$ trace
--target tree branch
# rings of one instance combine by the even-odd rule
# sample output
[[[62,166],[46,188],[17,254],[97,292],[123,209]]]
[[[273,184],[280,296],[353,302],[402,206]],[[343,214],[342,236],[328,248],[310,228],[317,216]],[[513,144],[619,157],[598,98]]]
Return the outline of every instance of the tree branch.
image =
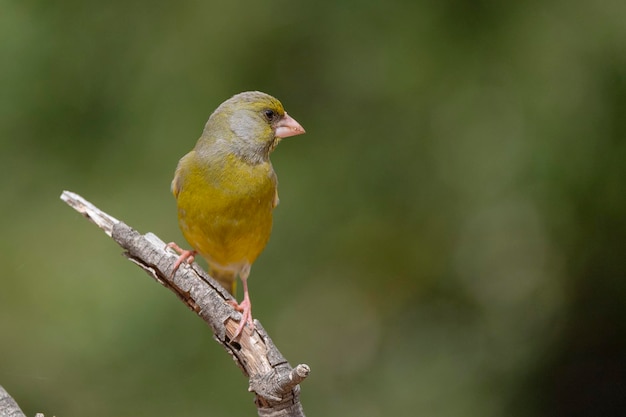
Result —
[[[172,268],[177,258],[174,252],[166,248],[166,244],[152,233],[142,235],[122,222],[109,215],[75,193],[64,191],[60,198],[99,227],[125,250],[124,255],[141,268],[157,281],[172,291],[184,303],[210,326],[216,340],[233,358],[238,366],[249,379],[249,386],[248,390],[256,394],[255,402],[259,417],[304,417],[299,395],[300,391],[299,383],[307,377],[310,371],[307,365],[302,364],[292,368],[276,347],[259,322],[255,320],[255,331],[246,326],[237,340],[232,340],[241,316],[229,303],[234,298],[196,264],[189,266],[183,263],[172,278]]]
[[[0,387],[0,417],[26,417],[18,405],[15,401],[1,385]]]

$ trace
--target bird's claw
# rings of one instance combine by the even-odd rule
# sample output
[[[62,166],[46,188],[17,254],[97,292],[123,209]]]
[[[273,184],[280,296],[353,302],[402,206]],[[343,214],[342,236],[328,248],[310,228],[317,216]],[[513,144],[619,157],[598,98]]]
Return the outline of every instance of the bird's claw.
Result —
[[[234,334],[232,338],[233,340],[239,337],[242,331],[246,324],[249,324],[251,331],[255,328],[251,314],[251,304],[249,298],[244,297],[244,299],[240,304],[233,300],[229,301],[229,304],[237,311],[241,313],[241,318],[237,329]]]
[[[170,278],[173,278],[176,272],[182,263],[192,264],[194,262],[195,256],[198,253],[194,250],[185,250],[180,247],[174,242],[170,242],[165,246],[172,249],[179,254],[179,256],[174,265],[171,273]]]

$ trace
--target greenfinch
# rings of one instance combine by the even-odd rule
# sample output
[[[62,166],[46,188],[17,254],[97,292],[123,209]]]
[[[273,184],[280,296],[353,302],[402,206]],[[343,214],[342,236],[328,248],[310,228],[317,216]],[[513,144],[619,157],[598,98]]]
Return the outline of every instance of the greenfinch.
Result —
[[[301,125],[286,113],[280,101],[265,93],[253,91],[238,94],[222,103],[210,116],[193,150],[181,158],[176,169],[171,188],[177,202],[178,220],[180,229],[193,250],[185,251],[173,243],[168,244],[181,254],[174,266],[174,272],[184,262],[192,263],[195,254],[200,254],[208,263],[212,277],[235,296],[237,275],[241,279],[243,286],[243,302],[232,304],[243,315],[234,337],[238,337],[247,322],[253,328],[250,299],[247,282],[252,264],[264,249],[269,239],[272,227],[272,212],[278,203],[277,178],[269,157],[281,139],[305,133]]]

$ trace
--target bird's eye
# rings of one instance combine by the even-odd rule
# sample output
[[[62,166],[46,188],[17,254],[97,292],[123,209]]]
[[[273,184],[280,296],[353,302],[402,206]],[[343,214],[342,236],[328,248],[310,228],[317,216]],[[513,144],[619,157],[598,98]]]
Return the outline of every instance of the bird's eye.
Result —
[[[264,111],[264,115],[265,117],[268,121],[272,121],[275,117],[276,113],[272,110],[271,109],[267,109]]]

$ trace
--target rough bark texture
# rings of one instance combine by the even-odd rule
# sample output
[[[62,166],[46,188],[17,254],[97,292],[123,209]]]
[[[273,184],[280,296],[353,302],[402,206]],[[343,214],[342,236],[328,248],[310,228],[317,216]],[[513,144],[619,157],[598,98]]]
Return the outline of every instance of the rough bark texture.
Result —
[[[0,387],[0,417],[26,417],[18,405],[15,401],[1,385]]]
[[[241,316],[229,303],[234,298],[197,265],[183,265],[171,276],[173,266],[178,256],[172,251],[166,248],[166,244],[153,234],[142,235],[127,225],[102,211],[75,193],[65,191],[61,196],[62,200],[98,226],[125,250],[125,256],[174,293],[193,311],[201,317],[211,328],[217,341],[233,358],[238,366],[249,379],[249,391],[254,392],[258,415],[264,417],[295,417],[304,416],[299,396],[300,388],[298,384],[308,376],[310,370],[307,365],[302,364],[292,368],[276,347],[259,322],[255,320],[255,328],[252,332],[247,325],[236,340],[232,340]],[[4,390],[0,390],[0,417],[9,416],[23,417],[17,405]]]

